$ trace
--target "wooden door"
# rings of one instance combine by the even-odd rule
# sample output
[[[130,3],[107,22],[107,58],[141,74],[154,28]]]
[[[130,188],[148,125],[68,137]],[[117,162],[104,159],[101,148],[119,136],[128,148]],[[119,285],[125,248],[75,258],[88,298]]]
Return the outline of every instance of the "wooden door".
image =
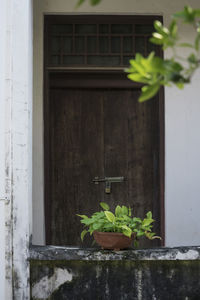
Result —
[[[154,226],[156,233],[160,235],[159,164],[159,119],[158,98],[140,105],[137,100],[139,94],[138,90],[129,88],[101,88],[97,89],[91,88],[55,88],[50,90],[49,105],[49,142],[48,181],[45,186],[48,191],[48,199],[46,199],[46,206],[49,210],[46,214],[46,224],[48,228],[47,243],[57,245],[91,246],[90,237],[83,244],[80,239],[80,234],[83,228],[76,214],[91,214],[99,209],[99,202],[106,201],[112,209],[118,204],[131,206],[135,216],[144,217],[149,210],[153,211],[153,216],[157,221]],[[113,183],[111,193],[106,195],[104,182],[96,185],[91,181],[97,176],[101,177],[110,176],[124,176],[126,181],[119,183]],[[158,245],[159,241],[150,242],[145,240],[141,245],[146,247]]]

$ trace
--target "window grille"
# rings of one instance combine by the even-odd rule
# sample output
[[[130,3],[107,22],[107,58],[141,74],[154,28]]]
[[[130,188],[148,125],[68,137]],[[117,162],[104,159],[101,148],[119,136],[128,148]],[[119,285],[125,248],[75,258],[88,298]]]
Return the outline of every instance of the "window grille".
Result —
[[[119,67],[125,67],[129,64],[129,60],[138,52],[146,56],[152,51],[158,52],[158,47],[148,42],[151,35],[154,30],[153,23],[155,19],[152,18],[147,24],[141,24],[141,18],[137,24],[137,20],[129,23],[117,23],[117,18],[115,18],[113,22],[101,22],[97,23],[93,21],[89,22],[90,18],[86,19],[87,23],[83,21],[67,23],[63,22],[60,24],[55,21],[48,25],[48,66],[53,67]]]

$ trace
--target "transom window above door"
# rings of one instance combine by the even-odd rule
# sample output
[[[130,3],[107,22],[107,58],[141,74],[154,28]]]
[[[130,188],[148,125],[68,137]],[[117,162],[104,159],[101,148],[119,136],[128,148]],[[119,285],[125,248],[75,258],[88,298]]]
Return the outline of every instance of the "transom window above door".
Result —
[[[50,67],[60,67],[64,66],[73,67],[113,67],[115,68],[124,67],[128,65],[131,58],[138,52],[146,56],[152,51],[159,52],[158,48],[149,42],[149,38],[154,30],[153,23],[158,17],[143,17],[136,16],[132,17],[128,16],[100,16],[92,16],[82,16],[78,18],[75,16],[71,16],[62,18],[62,16],[57,19],[53,18],[53,22],[51,22],[51,16],[49,16],[49,22],[47,22],[48,40],[48,52],[46,65]]]

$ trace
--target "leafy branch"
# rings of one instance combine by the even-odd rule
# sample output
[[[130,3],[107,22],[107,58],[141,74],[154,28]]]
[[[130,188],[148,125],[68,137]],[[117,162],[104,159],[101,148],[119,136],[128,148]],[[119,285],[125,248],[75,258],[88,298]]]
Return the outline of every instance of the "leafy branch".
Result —
[[[200,65],[200,9],[193,9],[189,6],[185,6],[183,10],[174,14],[171,22],[168,28],[162,25],[160,21],[155,21],[154,24],[155,31],[150,39],[150,42],[158,46],[162,47],[162,50],[171,49],[173,54],[169,59],[165,59],[155,56],[155,52],[151,52],[147,58],[138,53],[135,55],[135,59],[130,59],[130,67],[125,70],[128,74],[129,79],[136,82],[142,83],[141,94],[139,98],[139,102],[145,101],[153,97],[159,90],[161,86],[169,86],[176,85],[179,89],[183,89],[185,84],[190,83],[193,75],[196,70]],[[178,33],[178,21],[179,21],[193,28],[195,32],[195,38],[193,43],[181,42]],[[181,48],[180,47],[193,50],[187,57],[182,57],[176,53]],[[102,0],[88,0],[92,6],[99,4]],[[77,7],[83,4],[87,0],[78,0]]]
[[[145,101],[153,97],[159,90],[161,86],[170,86],[174,84],[180,89],[182,89],[186,83],[190,83],[193,75],[196,70],[200,65],[200,9],[193,9],[189,6],[185,6],[183,11],[174,14],[173,19],[168,28],[162,25],[161,21],[155,21],[154,24],[155,31],[150,39],[152,43],[162,47],[163,50],[170,48],[173,54],[170,59],[165,59],[155,56],[154,52],[150,53],[148,57],[143,57],[141,54],[137,53],[134,59],[130,60],[130,66],[126,71],[130,80],[144,84],[144,85],[141,89],[141,94],[139,98],[139,102]],[[180,42],[180,39],[178,33],[178,27],[177,22],[178,20],[194,28],[196,35],[193,43]],[[180,47],[192,49],[192,51],[187,57],[181,57],[177,54],[177,50]]]

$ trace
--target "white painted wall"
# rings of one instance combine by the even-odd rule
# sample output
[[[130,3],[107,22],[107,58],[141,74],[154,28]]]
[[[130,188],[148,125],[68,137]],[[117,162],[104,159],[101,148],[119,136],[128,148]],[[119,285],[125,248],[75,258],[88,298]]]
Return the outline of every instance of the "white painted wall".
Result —
[[[12,163],[11,165],[12,150],[11,141],[12,137],[11,128],[12,128],[11,121],[12,89],[12,2],[10,1],[4,1],[5,7],[5,21],[6,31],[4,43],[5,54],[4,59],[5,66],[4,81],[4,97],[5,115],[4,122],[5,120],[4,129],[5,129],[4,134],[5,155],[4,159],[5,163],[5,195],[8,201],[5,207],[5,243],[6,265],[6,274],[5,298],[9,299],[13,299],[13,292],[12,288],[13,278],[13,268],[12,270],[13,263],[12,250],[13,252],[12,243],[13,234],[12,225],[13,224],[12,217]]]
[[[7,201],[4,203],[0,200],[0,272],[1,276],[0,285],[0,300],[22,299],[24,300],[29,299],[29,265],[28,261],[29,251],[29,243],[31,220],[29,213],[32,200],[32,123],[32,14],[32,5],[31,0],[1,0],[0,19],[0,128],[0,197],[6,197]]]
[[[31,196],[32,184],[32,46],[32,0],[12,0],[12,79],[11,118],[11,157],[12,179],[12,206],[13,228],[13,274],[15,274],[13,279],[14,291],[14,299],[29,299],[29,263],[28,259],[29,255],[29,247],[30,227],[31,221],[29,211],[32,200]]]
[[[200,109],[199,88],[198,84],[200,76],[200,71],[194,79],[192,84],[181,92],[174,88],[171,89],[167,88],[165,92],[165,147],[166,155],[165,162],[166,166],[165,179],[166,186],[165,199],[166,233],[166,246],[191,245],[200,245],[200,226],[199,217],[200,205],[199,201],[200,189],[199,179],[200,161],[199,155],[200,151],[200,120],[199,115]],[[34,99],[33,108],[33,243],[38,244],[44,244],[44,216],[43,193],[44,186],[43,179],[43,111],[42,105],[43,97],[43,14],[103,13],[112,14],[118,13],[123,14],[158,14],[163,15],[165,24],[169,24],[171,14],[182,9],[184,5],[188,3],[192,6],[198,8],[200,5],[199,0],[182,1],[182,0],[171,1],[161,0],[103,0],[99,6],[92,7],[87,3],[82,6],[79,10],[73,10],[77,1],[57,0],[34,0],[34,91],[33,95]],[[181,27],[180,30],[184,35],[186,40],[191,39],[193,35],[192,31]],[[170,53],[166,52],[164,56],[168,57]],[[184,56],[184,50],[181,51]]]
[[[5,203],[3,199],[5,198],[5,156],[4,137],[5,127],[4,125],[5,121],[4,117],[5,107],[4,103],[5,95],[4,91],[5,87],[5,48],[6,26],[6,22],[5,18],[6,12],[6,5],[5,1],[1,1],[0,20],[0,38],[1,36],[0,43],[0,83],[0,268],[2,277],[0,281],[0,299],[5,299],[5,241]]]

